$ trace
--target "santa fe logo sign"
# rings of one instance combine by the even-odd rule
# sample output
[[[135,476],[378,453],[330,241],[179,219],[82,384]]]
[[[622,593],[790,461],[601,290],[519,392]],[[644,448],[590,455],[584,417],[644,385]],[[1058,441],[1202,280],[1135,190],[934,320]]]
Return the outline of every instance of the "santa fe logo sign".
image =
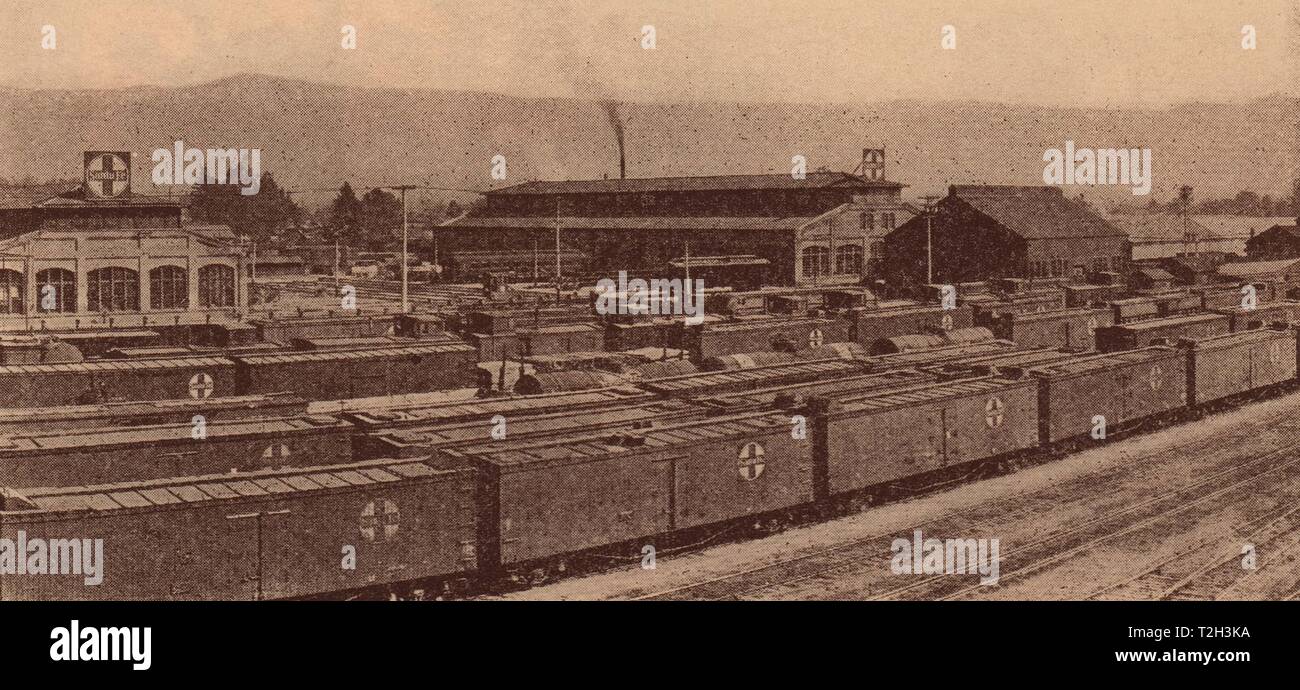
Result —
[[[130,152],[112,152],[95,151],[84,153],[84,185],[88,196],[99,197],[117,197],[126,194],[130,190],[131,156]]]

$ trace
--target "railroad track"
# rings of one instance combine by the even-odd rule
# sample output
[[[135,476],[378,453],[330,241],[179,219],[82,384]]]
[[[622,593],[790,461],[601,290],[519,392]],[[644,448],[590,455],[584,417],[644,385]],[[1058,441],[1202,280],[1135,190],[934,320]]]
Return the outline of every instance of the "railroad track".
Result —
[[[706,580],[635,597],[640,600],[715,599],[742,598],[782,587],[832,575],[847,569],[860,568],[864,562],[888,562],[892,541],[899,536],[895,531],[871,535],[823,549]],[[941,517],[926,526],[931,533],[970,533],[972,527],[990,522],[1058,510],[1066,498],[1060,486],[1045,490],[1001,499],[983,505],[979,514],[949,514]],[[1228,443],[1220,436],[1176,445],[1145,457],[1146,462],[1139,468],[1121,464],[1085,478],[1087,485],[1123,477],[1131,484],[1140,485],[1145,478],[1155,478],[1163,472],[1157,459],[1177,458],[1190,451],[1227,447],[1231,450],[1219,463],[1247,462],[1248,465],[1264,461],[1264,457],[1254,457],[1240,453],[1238,444]],[[1208,485],[1241,468],[1235,464],[1211,477],[1173,491],[1169,495],[1186,492],[1189,488]],[[1272,419],[1283,420],[1284,426],[1273,429],[1300,428],[1296,423],[1286,424],[1287,415],[1277,414]],[[886,594],[899,594],[919,586],[915,583]],[[1296,444],[1274,452],[1279,453],[1300,447]],[[950,581],[953,576],[939,576]]]
[[[1268,565],[1267,560],[1254,571],[1241,568],[1242,552],[1237,548],[1224,549],[1221,542],[1207,544],[1203,542],[1181,551],[1130,578],[1110,584],[1089,594],[1087,598],[1097,599],[1113,592],[1124,590],[1144,595],[1139,598],[1163,600],[1211,600],[1244,578]],[[1300,507],[1285,510],[1279,514],[1269,513],[1251,521],[1237,531],[1243,535],[1237,543],[1254,545],[1256,554],[1271,551],[1273,546],[1294,547],[1300,540],[1296,533],[1300,528]]]
[[[1267,465],[1271,461],[1300,449],[1299,443],[1254,458],[1241,465],[1222,470],[1188,486],[1164,493],[1123,509],[1106,514],[1067,529],[1058,530],[1036,541],[1019,547],[1003,556],[1002,565],[1023,560],[1024,564],[1000,574],[999,584],[1035,573],[1092,549],[1105,542],[1143,530],[1226,496],[1234,491],[1277,473],[1294,469],[1294,477],[1300,477],[1300,456],[1279,464]],[[927,600],[954,600],[984,589],[980,584],[968,585],[960,578],[947,575],[935,575],[909,585],[884,592],[872,599],[917,598]],[[1196,494],[1196,489],[1221,486],[1205,494]],[[1241,471],[1252,470],[1262,464],[1267,464],[1262,472]],[[1177,507],[1162,509],[1162,504],[1175,503]],[[1220,486],[1225,477],[1232,483]],[[1115,529],[1117,522],[1124,526]],[[1240,478],[1231,475],[1245,474]]]

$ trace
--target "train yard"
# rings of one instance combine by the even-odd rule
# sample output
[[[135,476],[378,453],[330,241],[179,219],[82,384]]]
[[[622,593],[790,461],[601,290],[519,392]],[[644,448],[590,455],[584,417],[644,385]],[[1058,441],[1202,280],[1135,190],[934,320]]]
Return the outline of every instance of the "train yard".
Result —
[[[1300,424],[1292,413],[1300,393],[1292,394],[1052,459],[1014,473],[954,487],[749,542],[729,544],[658,561],[654,570],[631,566],[509,595],[513,598],[681,600],[773,599],[936,600],[981,599],[1293,599],[1300,588],[1296,527],[1300,517]],[[914,529],[936,537],[999,538],[1001,561],[997,584],[981,584],[979,575],[894,574],[890,566],[894,539],[911,537]],[[1254,568],[1243,567],[1243,548],[1253,546]]]
[[[6,342],[0,369],[0,529],[5,535],[55,531],[105,535],[109,579],[93,589],[63,578],[0,578],[2,598],[431,598],[563,594],[620,575],[621,563],[655,563],[633,586],[604,588],[626,598],[1126,598],[1246,596],[1257,587],[1300,588],[1287,578],[1298,514],[1287,509],[1300,480],[1300,424],[1287,418],[1283,401],[1294,401],[1300,355],[1292,301],[1274,298],[1249,313],[1219,306],[1209,291],[1140,295],[1108,303],[1072,304],[1069,289],[987,286],[963,305],[876,299],[862,289],[710,292],[705,321],[599,315],[578,295],[547,303],[528,291],[473,300],[461,288],[432,291],[414,314],[382,309],[342,313],[316,305],[327,284],[278,285],[281,300],[254,315],[256,339],[200,331],[197,340],[91,347],[84,359],[39,338]],[[980,545],[981,571],[890,567],[899,538],[923,534]],[[734,548],[758,553],[679,581],[660,576]],[[909,517],[906,529],[859,531],[886,516]],[[390,300],[386,284],[365,285],[367,299]],[[912,512],[933,503],[950,509],[923,519]],[[1248,581],[1231,568],[1244,557],[1252,564]],[[1077,473],[1099,457],[1107,467]],[[967,494],[984,498],[956,510]]]

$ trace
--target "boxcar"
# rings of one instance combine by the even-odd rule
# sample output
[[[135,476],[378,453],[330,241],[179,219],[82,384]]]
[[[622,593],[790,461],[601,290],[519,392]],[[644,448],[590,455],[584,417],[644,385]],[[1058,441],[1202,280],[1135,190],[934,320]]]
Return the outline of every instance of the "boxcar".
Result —
[[[1237,332],[1276,323],[1287,324],[1300,322],[1300,301],[1290,300],[1282,300],[1268,303],[1258,303],[1254,308],[1244,309],[1238,304],[1227,308],[1215,310],[1217,313],[1227,315],[1230,321],[1230,331]]]
[[[1222,335],[1196,340],[1186,339],[1178,342],[1187,354],[1188,392],[1189,404],[1200,404],[1275,385],[1295,379],[1297,370],[1297,345],[1296,332],[1289,328],[1267,328]]]
[[[1002,313],[994,320],[993,331],[998,338],[1013,341],[1019,346],[1030,348],[1066,348],[1080,350],[1095,350],[1095,334],[1098,328],[1110,326],[1113,322],[1113,314],[1107,309],[1078,308],[1038,313],[1022,314]]]
[[[825,491],[832,495],[882,484],[950,466],[980,460],[1033,447],[1037,444],[1038,402],[1034,382],[990,377],[918,386],[898,391],[889,391],[832,403],[827,411],[816,416],[816,437],[823,446],[818,453],[825,458]]]
[[[460,421],[487,420],[499,415],[509,419],[522,416],[608,408],[652,400],[654,396],[647,392],[628,387],[531,396],[515,396],[484,398],[473,398],[436,403],[370,406],[343,412],[342,417],[367,432],[387,429],[408,428]]]
[[[467,333],[463,338],[475,349],[477,361],[482,362],[489,362],[517,358],[519,351],[519,341],[514,332],[497,334]]]
[[[54,486],[148,480],[179,476],[250,471],[267,468],[345,463],[351,460],[351,424],[330,417],[305,416],[268,419],[241,419],[205,422],[201,428],[192,423],[76,430],[37,431],[5,436],[0,442],[0,486],[19,487]]]
[[[207,356],[133,360],[106,360],[64,364],[37,364],[0,366],[0,407],[44,407],[105,402],[189,398],[195,399],[238,394],[234,361],[223,357]]]
[[[1070,308],[1085,307],[1093,307],[1111,300],[1117,299],[1125,290],[1124,285],[1068,285],[1064,287],[1066,306]]]
[[[811,442],[792,438],[789,414],[756,413],[717,418],[630,434],[573,438],[569,440],[494,444],[446,451],[445,458],[473,463],[479,469],[480,555],[484,567],[509,566],[741,517],[756,516],[813,502]]]
[[[239,475],[184,477],[139,483],[37,489],[0,496],[0,537],[17,540],[20,532],[28,539],[103,539],[102,582],[90,587],[80,575],[0,575],[0,600],[141,600],[196,599],[241,600],[300,597],[421,578],[432,578],[475,570],[474,474],[470,469],[436,469],[424,460],[380,460],[336,466],[257,471]],[[352,568],[342,566],[349,549],[355,556]]]
[[[852,311],[854,327],[849,339],[869,347],[875,340],[910,334],[938,332],[973,326],[972,312],[971,308],[945,309],[938,305],[895,308],[863,309]]]
[[[1158,314],[1162,317],[1168,317],[1195,313],[1203,310],[1203,296],[1196,294],[1181,294],[1158,296],[1157,301]]]
[[[285,343],[297,338],[364,337],[390,335],[395,332],[394,315],[363,315],[339,313],[326,316],[298,317],[285,317],[272,314],[267,319],[254,319],[249,322],[256,327],[258,340]]]
[[[1113,312],[1113,320],[1116,325],[1130,322],[1154,319],[1159,317],[1159,301],[1152,297],[1133,297],[1111,301],[1109,305]]]
[[[727,354],[752,352],[760,350],[780,350],[793,351],[832,342],[842,342],[850,339],[850,324],[844,320],[772,317],[743,321],[712,323],[683,327],[683,345],[693,361],[699,362],[705,359]]]
[[[1029,314],[1060,310],[1066,306],[1066,296],[1063,290],[1051,290],[1010,296],[992,301],[984,301],[971,305],[973,325],[989,327],[1000,314]]]
[[[632,323],[606,323],[604,335],[604,349],[610,351],[632,350],[649,347],[679,349],[681,344],[683,324],[680,320],[662,319],[636,321]]]
[[[18,409],[0,409],[0,433],[10,434],[19,431],[38,431],[98,428],[110,426],[138,426],[177,423],[191,423],[195,415],[202,415],[206,421],[263,417],[282,417],[306,414],[308,407],[307,401],[289,394],[218,397],[199,400],[187,399],[110,403]]]
[[[871,391],[914,386],[932,381],[933,377],[919,371],[908,369],[899,369],[876,373],[768,387],[752,390],[721,394],[701,398],[699,402],[713,410],[727,412],[794,407],[803,405],[814,399],[834,399],[859,396]]]
[[[1097,349],[1103,352],[1112,352],[1135,349],[1155,344],[1171,343],[1181,338],[1203,338],[1229,332],[1229,318],[1221,314],[1201,314],[1189,316],[1182,316],[1121,324],[1097,329],[1096,333]]]
[[[1108,432],[1124,429],[1150,416],[1160,415],[1185,406],[1187,402],[1186,356],[1171,347],[1150,347],[1144,349],[1085,357],[1032,368],[1028,371],[1039,383],[1040,441],[1045,444],[1088,435],[1103,421]]]
[[[603,349],[604,337],[601,329],[589,324],[566,324],[520,329],[516,333],[522,355],[544,355],[596,351]]]
[[[447,343],[358,351],[332,351],[243,356],[236,358],[240,390],[247,393],[291,392],[309,400],[327,400],[443,390],[476,386],[476,356],[473,348],[466,345]]]

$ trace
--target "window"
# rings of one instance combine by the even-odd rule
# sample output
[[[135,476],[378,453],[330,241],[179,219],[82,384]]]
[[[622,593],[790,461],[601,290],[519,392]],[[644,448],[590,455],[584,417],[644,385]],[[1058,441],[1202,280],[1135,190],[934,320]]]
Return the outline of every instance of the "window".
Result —
[[[139,280],[137,272],[123,267],[108,267],[90,271],[87,275],[87,305],[90,312],[138,311],[140,307],[139,298]]]
[[[200,306],[205,308],[220,307],[233,307],[235,303],[235,280],[234,269],[228,266],[217,264],[212,264],[198,269],[198,294]]]
[[[874,213],[865,213],[863,216],[863,230],[874,230],[876,225]]]
[[[841,245],[836,248],[835,255],[835,273],[840,274],[861,275],[863,266],[863,251],[861,247],[857,245]]]
[[[150,271],[150,309],[188,309],[188,278],[185,270],[177,266],[166,265],[155,268]]]
[[[892,213],[884,213],[882,216],[882,227],[887,230],[891,230],[895,228],[895,215]]]
[[[0,313],[11,314],[19,314],[24,312],[25,275],[12,269],[0,268]]]
[[[37,302],[36,306],[37,312],[48,313],[72,313],[76,311],[77,301],[77,292],[76,275],[71,271],[60,268],[51,268],[38,271],[36,275]]]
[[[830,253],[829,248],[814,246],[805,248],[802,253],[802,260],[803,274],[806,276],[818,276],[829,272],[830,264]]]

